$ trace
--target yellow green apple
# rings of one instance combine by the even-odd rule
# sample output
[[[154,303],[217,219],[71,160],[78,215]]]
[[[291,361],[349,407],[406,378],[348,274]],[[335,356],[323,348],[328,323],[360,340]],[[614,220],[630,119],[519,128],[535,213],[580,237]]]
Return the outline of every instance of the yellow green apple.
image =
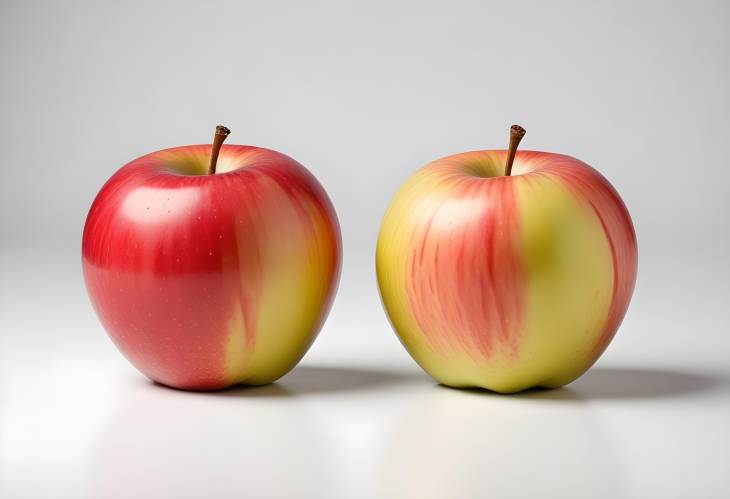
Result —
[[[405,347],[422,368],[442,384],[458,387],[479,387],[507,393],[534,387],[558,387],[573,381],[588,369],[607,347],[625,315],[634,287],[637,268],[637,245],[631,218],[618,193],[604,177],[586,163],[564,154],[515,150],[525,129],[513,126],[511,149],[468,152],[442,158],[417,171],[398,191],[384,216],[377,245],[376,264],[381,298],[390,321]]]

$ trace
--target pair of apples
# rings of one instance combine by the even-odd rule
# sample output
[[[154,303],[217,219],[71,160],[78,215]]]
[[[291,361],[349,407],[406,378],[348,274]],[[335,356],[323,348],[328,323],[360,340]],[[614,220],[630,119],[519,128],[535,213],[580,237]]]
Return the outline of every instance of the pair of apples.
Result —
[[[213,145],[196,145],[163,150],[138,158],[117,171],[98,193],[86,220],[82,247],[85,282],[94,308],[115,344],[137,369],[156,382],[181,389],[214,390],[241,383],[255,385],[273,382],[293,368],[311,345],[327,316],[338,284],[341,261],[341,237],[336,213],[324,189],[305,167],[279,152],[250,146],[222,145],[230,130],[218,126]],[[393,327],[414,359],[440,383],[457,387],[480,387],[507,394],[533,387],[559,387],[577,378],[597,360],[615,334],[631,299],[637,268],[637,246],[631,219],[619,195],[600,173],[573,157],[542,152],[515,152],[525,129],[513,125],[509,149],[469,152],[442,158],[417,171],[396,194],[382,222],[376,258],[381,297]]]

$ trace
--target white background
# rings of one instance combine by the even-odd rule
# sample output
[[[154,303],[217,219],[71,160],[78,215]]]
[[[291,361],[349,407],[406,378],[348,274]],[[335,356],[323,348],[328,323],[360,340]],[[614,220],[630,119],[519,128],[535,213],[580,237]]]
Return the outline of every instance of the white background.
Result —
[[[730,126],[730,5],[726,2],[385,2],[48,2],[2,2],[0,18],[0,490],[2,497],[457,497],[726,497],[730,492],[730,337],[728,333],[730,288],[730,170],[726,161]],[[273,386],[201,395],[174,391],[150,384],[118,354],[93,315],[80,274],[80,237],[87,209],[104,180],[129,160],[162,147],[207,142],[219,121],[234,130],[229,141],[278,149],[305,164],[327,189],[341,218],[345,256],[340,292],[322,334],[298,368]],[[373,254],[380,219],[391,196],[410,173],[432,159],[466,150],[505,147],[511,123],[527,127],[523,148],[568,153],[598,167],[621,193],[635,221],[640,251],[639,280],[626,320],[606,354],[588,374],[564,389],[510,396],[442,388],[423,374],[402,349],[382,312],[375,284]]]

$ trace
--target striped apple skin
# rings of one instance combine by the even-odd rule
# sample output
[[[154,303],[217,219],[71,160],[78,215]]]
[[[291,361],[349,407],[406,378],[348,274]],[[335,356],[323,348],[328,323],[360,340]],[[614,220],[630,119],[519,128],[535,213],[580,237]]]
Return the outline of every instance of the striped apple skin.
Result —
[[[300,360],[316,336],[330,308],[338,283],[341,258],[341,236],[336,214],[323,188],[303,166],[283,154],[257,147],[224,145],[219,155],[217,174],[205,176],[211,148],[210,144],[170,149],[149,154],[124,166],[103,187],[91,207],[84,230],[82,252],[84,276],[91,301],[101,321],[114,343],[136,368],[152,380],[180,389],[214,390],[238,383],[261,384],[272,382],[290,370]]]
[[[440,383],[460,387],[476,386],[502,392],[515,392],[536,386],[557,387],[569,383],[588,369],[605,350],[623,319],[633,291],[637,268],[637,248],[633,225],[624,204],[608,181],[587,164],[566,155],[525,151],[517,152],[512,177],[503,176],[507,151],[477,151],[441,158],[415,173],[397,193],[385,215],[378,240],[376,260],[379,287],[386,313],[405,347],[423,368]]]

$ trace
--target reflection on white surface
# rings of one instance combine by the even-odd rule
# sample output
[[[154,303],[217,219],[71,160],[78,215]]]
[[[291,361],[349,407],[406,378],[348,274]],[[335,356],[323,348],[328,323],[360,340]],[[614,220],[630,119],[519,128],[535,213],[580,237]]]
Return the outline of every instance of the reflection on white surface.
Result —
[[[112,411],[110,403],[113,399],[106,379],[96,375],[106,369],[102,363],[71,352],[65,352],[65,358],[51,358],[39,348],[34,363],[29,356],[2,359],[0,370],[0,496],[15,497],[22,493],[32,497],[41,496],[52,497],[60,491],[80,493],[83,473],[99,432]],[[10,489],[3,491],[2,484]]]
[[[110,497],[222,497],[238,490],[243,497],[262,498],[289,498],[295,490],[298,497],[344,497],[354,488],[367,497],[366,491],[373,478],[366,468],[372,468],[372,448],[381,433],[375,415],[382,411],[367,395],[387,398],[388,387],[401,387],[411,379],[403,374],[364,369],[300,366],[278,383],[262,387],[237,387],[214,393],[191,393],[173,390],[131,377],[125,377],[123,394],[98,439],[92,458],[93,496]]]
[[[95,361],[64,354],[64,360],[46,365],[50,381],[45,387],[28,383],[36,371],[20,362],[3,364],[1,437],[3,496],[62,497],[293,497],[331,498],[492,497],[518,496],[603,497],[646,496],[658,492],[668,493],[689,480],[700,490],[717,490],[727,483],[722,460],[712,459],[718,451],[725,452],[727,435],[722,428],[728,414],[727,391],[713,378],[659,370],[596,368],[570,388],[508,396],[440,387],[417,371],[302,365],[276,384],[257,388],[242,387],[209,394],[175,391],[149,382],[122,363]]]
[[[598,489],[602,496],[620,497],[619,466],[611,440],[606,434],[599,417],[591,411],[590,404],[580,401],[577,395],[565,389],[560,392],[561,400],[550,400],[550,392],[536,392],[525,398],[500,396],[481,391],[461,391],[440,387],[416,395],[397,427],[383,460],[384,494],[392,498],[505,497],[528,491],[544,491],[551,497],[593,497]]]
[[[280,386],[247,389],[246,393],[194,394],[179,392],[145,382],[135,384],[118,403],[113,415],[103,429],[96,443],[91,460],[92,497],[221,497],[235,493],[245,497],[286,497],[289,490],[319,490],[328,497],[326,474],[331,466],[323,449],[322,431],[311,418],[305,406],[295,404],[287,396],[286,389]]]

